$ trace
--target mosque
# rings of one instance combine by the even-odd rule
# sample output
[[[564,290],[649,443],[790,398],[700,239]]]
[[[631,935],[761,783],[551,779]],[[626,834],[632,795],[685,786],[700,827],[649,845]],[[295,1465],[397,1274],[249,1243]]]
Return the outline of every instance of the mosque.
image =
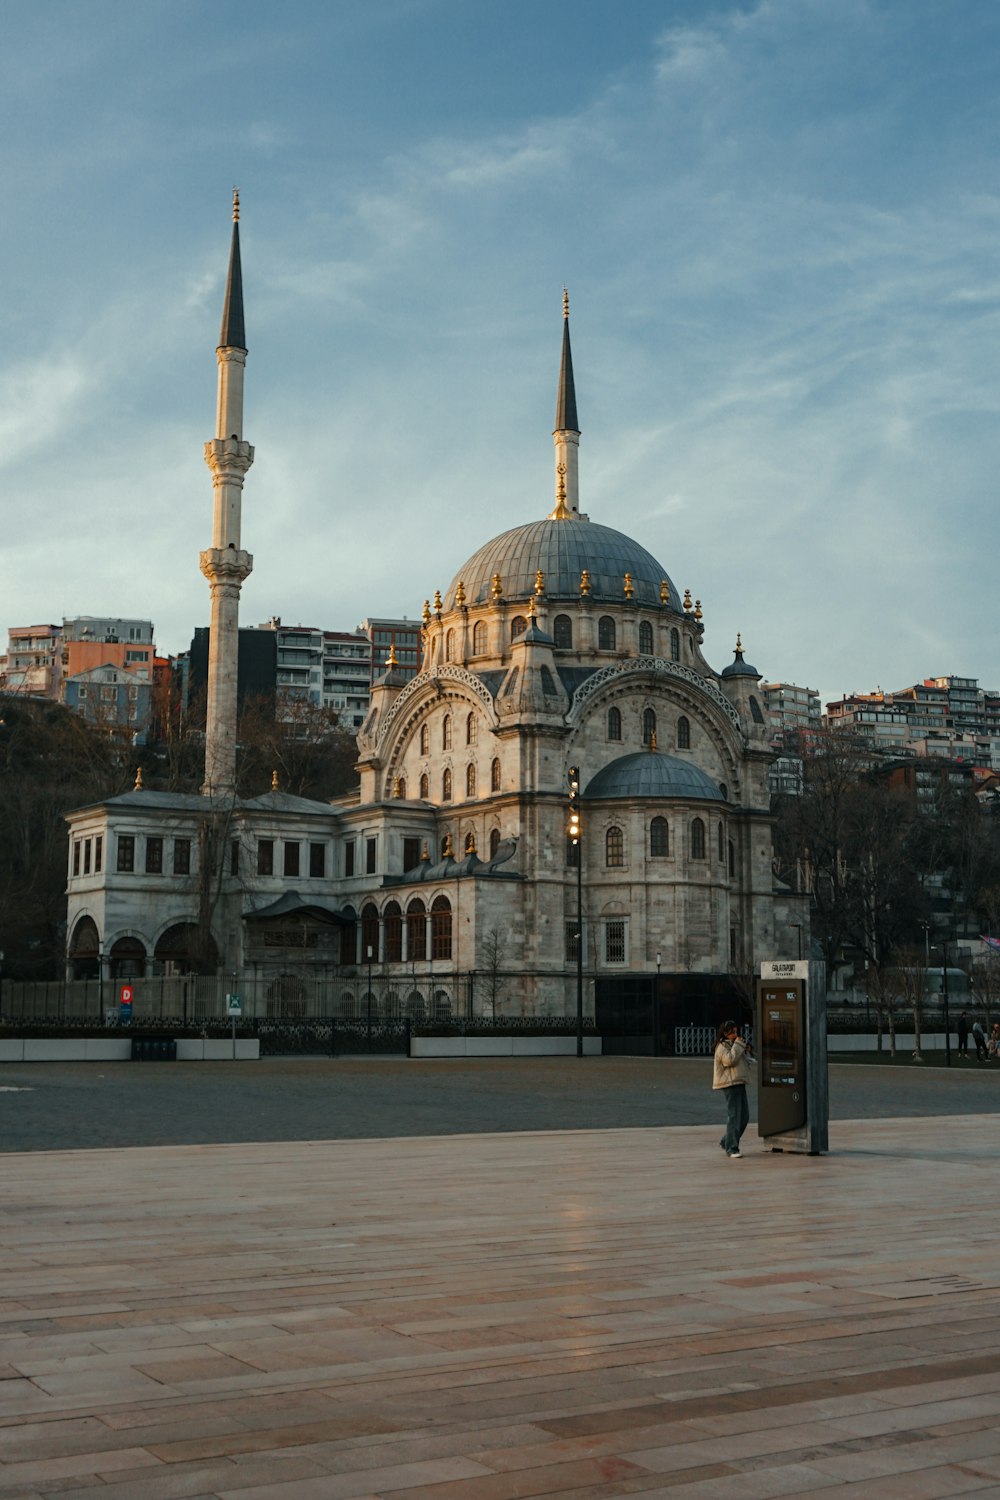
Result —
[[[358,738],[359,791],[328,803],[291,796],[278,786],[249,800],[235,793],[238,596],[254,560],[241,546],[241,492],[255,452],[242,433],[246,353],[237,196],[219,347],[216,434],[204,449],[215,487],[212,546],[200,554],[212,608],[204,785],[199,796],[135,789],[69,815],[68,977],[164,982],[181,975],[226,975],[274,1011],[348,1015],[373,993],[381,1013],[481,1013],[500,1002],[504,1014],[571,1015],[581,972],[587,1012],[659,980],[673,996],[730,994],[733,977],[764,957],[787,956],[789,928],[805,921],[795,898],[773,877],[767,771],[772,758],[754,670],[737,641],[734,660],[717,673],[705,659],[703,610],[642,545],[580,512],[580,438],[566,297],[556,409],[553,505],[548,514],[487,541],[423,607],[423,667],[408,681],[390,659]],[[568,837],[570,771],[579,784],[579,839]]]

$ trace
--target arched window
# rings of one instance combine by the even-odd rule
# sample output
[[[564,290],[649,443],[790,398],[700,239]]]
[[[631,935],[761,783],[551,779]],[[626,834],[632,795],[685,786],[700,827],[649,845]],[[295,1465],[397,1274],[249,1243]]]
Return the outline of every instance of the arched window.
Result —
[[[680,749],[689,749],[691,744],[690,725],[689,721],[686,716],[682,716],[678,719],[677,728],[677,747]]]
[[[728,846],[728,873],[730,878],[735,878],[736,872],[736,853],[733,841],[729,841]]]
[[[607,829],[606,838],[606,867],[622,867],[624,863],[624,842],[622,828],[613,826]]]
[[[391,989],[385,993],[383,1000],[383,1013],[388,1018],[398,1018],[400,1014],[400,999],[398,991]]]
[[[486,653],[487,647],[487,628],[484,621],[477,621],[474,626],[472,640],[472,650],[474,655],[481,655]]]
[[[702,859],[706,858],[705,835],[705,824],[700,818],[694,818],[691,823],[690,834],[690,851],[692,859]]]
[[[679,632],[677,628],[672,628],[670,634],[670,646],[671,660],[675,661],[679,661],[681,657],[680,640]]]
[[[385,962],[400,962],[402,958],[402,912],[398,902],[390,901],[385,908],[383,915],[384,945]]]
[[[449,751],[452,747],[452,720],[450,715],[446,715],[443,721],[442,732],[442,748]]]
[[[539,672],[542,690],[544,696],[556,696],[557,691],[554,679],[550,670],[546,665],[542,664],[540,667]]]
[[[471,763],[467,766],[466,777],[466,794],[467,798],[475,798],[477,794],[477,774],[475,764]]]
[[[608,712],[607,721],[607,737],[609,741],[615,741],[620,742],[622,739],[622,718],[620,710],[616,707],[611,707]]]
[[[655,711],[651,708],[646,708],[643,713],[642,726],[642,741],[644,746],[652,746],[656,733],[656,716]]]
[[[409,962],[425,960],[427,950],[426,927],[426,909],[422,900],[416,897],[408,904],[406,917],[407,927],[407,958]]]
[[[438,643],[436,637],[431,640],[430,647],[430,660],[433,664],[436,660]]]
[[[452,773],[450,768],[446,768],[443,773],[442,780],[442,801],[449,802],[452,798]]]
[[[499,758],[495,758],[492,763],[491,770],[491,791],[495,793],[501,791],[501,767]]]
[[[759,704],[757,698],[750,694],[749,702],[752,716],[754,722],[761,724],[765,723],[763,714]]]
[[[661,858],[669,856],[669,830],[667,820],[661,816],[656,816],[650,823],[650,857]]]
[[[499,828],[493,828],[490,833],[489,840],[489,858],[494,859],[498,852],[501,840],[501,836]]]
[[[512,618],[510,630],[511,640],[516,639],[524,633],[527,627],[527,622],[525,617],[519,615]]]
[[[647,621],[641,621],[639,627],[639,652],[643,655],[653,655],[653,632],[652,625]]]
[[[426,755],[429,753],[430,743],[429,725],[425,723],[421,726],[420,733],[420,751],[421,755]]]
[[[467,715],[466,726],[466,741],[467,745],[474,745],[477,741],[477,719],[475,713],[471,712]]]
[[[454,658],[454,631],[450,629],[446,632],[445,643],[445,662],[452,662]]]
[[[407,997],[405,1004],[405,1013],[412,1020],[423,1021],[427,1012],[423,996],[418,990],[412,990]]]
[[[431,908],[431,959],[451,960],[452,955],[452,916],[450,903],[447,897],[440,895],[434,899]]]
[[[725,846],[724,831],[722,822],[720,821],[717,827],[717,856],[720,863],[725,863]]]
[[[377,909],[371,902],[364,906],[361,915],[361,952],[360,959],[362,963],[379,961],[379,921]]]
[[[571,649],[573,644],[572,635],[572,622],[569,616],[562,614],[556,616],[553,622],[553,636],[554,644],[557,649]]]
[[[614,650],[616,646],[616,630],[614,618],[607,616],[603,616],[599,618],[598,629],[598,646],[600,650]]]
[[[429,797],[429,778],[427,773],[422,773],[420,779],[420,798],[426,801]]]
[[[394,793],[395,797],[402,800],[406,800],[406,782],[405,777],[400,776],[397,780],[397,785]]]
[[[724,800],[728,801],[729,796],[727,783],[723,782],[719,784],[720,792]]]

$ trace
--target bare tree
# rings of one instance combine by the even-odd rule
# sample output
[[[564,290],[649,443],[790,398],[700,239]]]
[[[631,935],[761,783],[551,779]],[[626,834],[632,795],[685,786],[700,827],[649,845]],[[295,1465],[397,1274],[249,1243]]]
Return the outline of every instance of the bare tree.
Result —
[[[481,952],[487,992],[490,1002],[493,1021],[497,1018],[498,1005],[502,1004],[502,995],[504,984],[504,975],[503,970],[506,957],[506,942],[504,933],[500,928],[494,927],[488,931],[483,941]]]

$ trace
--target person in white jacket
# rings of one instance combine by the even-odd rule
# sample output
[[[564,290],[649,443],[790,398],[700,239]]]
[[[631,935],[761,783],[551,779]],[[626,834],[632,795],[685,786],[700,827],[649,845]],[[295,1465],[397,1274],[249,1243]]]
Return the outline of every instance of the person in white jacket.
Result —
[[[741,1158],[740,1141],[749,1121],[749,1107],[746,1088],[752,1074],[748,1058],[748,1044],[739,1034],[735,1022],[727,1020],[719,1027],[714,1054],[713,1089],[723,1091],[726,1097],[727,1109],[726,1134],[719,1143],[729,1158]]]

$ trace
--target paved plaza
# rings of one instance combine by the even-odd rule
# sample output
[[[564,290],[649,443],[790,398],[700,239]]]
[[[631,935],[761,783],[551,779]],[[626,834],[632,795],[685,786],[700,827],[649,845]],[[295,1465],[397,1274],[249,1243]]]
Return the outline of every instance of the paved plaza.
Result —
[[[4,1181],[0,1244],[0,1497],[123,1500],[217,1497],[245,1500],[488,1500],[665,1493],[682,1500],[804,1495],[922,1500],[945,1495],[1000,1496],[1000,1231],[996,1115],[977,1108],[986,1080],[920,1079],[929,1110],[965,1089],[966,1112],[834,1121],[828,1158],[765,1154],[752,1133],[746,1158],[729,1162],[719,1150],[718,1109],[712,1123],[134,1147],[127,1149],[9,1151],[0,1160]],[[2,1093],[3,1118],[45,1089],[42,1072],[15,1070],[32,1094]],[[638,1093],[649,1087],[651,1060],[611,1060]]]

